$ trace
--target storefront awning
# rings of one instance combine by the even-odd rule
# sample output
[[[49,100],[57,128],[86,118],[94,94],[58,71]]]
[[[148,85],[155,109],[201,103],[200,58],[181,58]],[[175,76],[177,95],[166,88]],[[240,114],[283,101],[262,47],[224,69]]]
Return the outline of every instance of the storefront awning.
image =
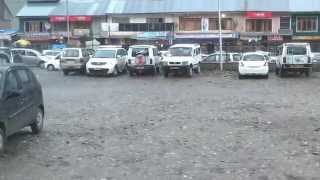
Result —
[[[0,40],[11,40],[11,36],[15,35],[17,32],[17,30],[0,30]]]

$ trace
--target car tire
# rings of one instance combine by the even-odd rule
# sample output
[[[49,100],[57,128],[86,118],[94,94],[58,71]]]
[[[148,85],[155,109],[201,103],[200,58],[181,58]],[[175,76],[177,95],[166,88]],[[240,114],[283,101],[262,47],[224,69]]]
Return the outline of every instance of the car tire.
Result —
[[[50,71],[54,71],[55,70],[54,66],[50,64],[50,65],[47,66],[47,70]]]
[[[312,71],[308,69],[308,70],[305,71],[305,73],[306,77],[310,77],[311,72]]]
[[[284,77],[285,73],[284,69],[280,68],[282,69],[279,69],[279,75],[280,77]]]
[[[117,66],[116,65],[112,74],[114,77],[118,76],[119,75],[119,71]]]
[[[129,74],[132,78],[134,75],[134,71],[133,70],[129,70]]]
[[[65,70],[63,70],[63,74],[66,76],[70,75],[69,74],[69,71]]]
[[[127,72],[127,66],[126,64],[122,71],[123,74],[126,74]]]
[[[44,122],[44,113],[42,109],[40,108],[38,108],[36,117],[35,122],[33,122],[30,126],[33,134],[38,134],[43,130]]]
[[[6,137],[4,132],[0,127],[0,154],[4,153],[6,141]]]
[[[240,74],[238,74],[238,79],[244,79],[244,76]]]
[[[42,69],[45,69],[45,63],[43,61],[39,63],[39,67]]]
[[[194,67],[190,66],[187,71],[187,73],[188,77],[193,77],[193,68]]]
[[[195,71],[198,75],[199,74],[201,73],[201,68],[199,64]]]

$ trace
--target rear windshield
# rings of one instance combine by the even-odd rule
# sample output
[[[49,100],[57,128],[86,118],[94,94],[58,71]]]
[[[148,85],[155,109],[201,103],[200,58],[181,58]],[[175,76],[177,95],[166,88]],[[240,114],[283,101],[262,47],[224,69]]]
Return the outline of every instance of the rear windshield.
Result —
[[[265,61],[264,56],[263,55],[253,54],[249,54],[251,55],[246,55],[243,57],[243,61]]]
[[[48,51],[49,52],[45,52],[44,55],[47,56],[56,56],[60,54],[60,52]]]
[[[94,58],[115,58],[116,52],[115,50],[97,50],[94,55]]]
[[[306,47],[298,46],[294,46],[292,47],[287,47],[287,54],[290,55],[306,55],[307,53],[307,49]]]
[[[192,56],[192,48],[184,47],[173,47],[175,48],[171,48],[169,49],[171,57],[172,56]]]
[[[149,56],[149,53],[148,48],[132,48],[132,57],[134,57],[138,55],[139,54],[141,54],[145,56]]]
[[[63,52],[63,57],[79,57],[80,53],[79,54],[79,50],[75,49],[68,49]]]

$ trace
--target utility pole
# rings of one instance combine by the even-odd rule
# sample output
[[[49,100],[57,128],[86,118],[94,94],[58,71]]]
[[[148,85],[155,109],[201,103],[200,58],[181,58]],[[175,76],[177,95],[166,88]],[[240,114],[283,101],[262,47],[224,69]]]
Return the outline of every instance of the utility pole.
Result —
[[[67,29],[67,44],[69,44],[70,38],[70,26],[69,11],[69,0],[66,0],[66,15]]]
[[[222,56],[222,44],[223,46],[222,39],[222,26],[221,11],[221,0],[218,0],[218,5],[219,21],[219,49],[220,53],[219,51],[220,57],[220,70],[223,71],[223,67]]]

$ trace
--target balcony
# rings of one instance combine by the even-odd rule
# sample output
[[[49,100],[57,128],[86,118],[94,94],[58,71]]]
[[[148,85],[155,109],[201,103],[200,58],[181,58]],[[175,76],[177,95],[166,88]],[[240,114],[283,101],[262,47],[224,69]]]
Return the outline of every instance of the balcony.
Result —
[[[174,30],[174,23],[120,23],[119,26],[119,31],[122,32],[169,32],[169,31],[173,32]]]

